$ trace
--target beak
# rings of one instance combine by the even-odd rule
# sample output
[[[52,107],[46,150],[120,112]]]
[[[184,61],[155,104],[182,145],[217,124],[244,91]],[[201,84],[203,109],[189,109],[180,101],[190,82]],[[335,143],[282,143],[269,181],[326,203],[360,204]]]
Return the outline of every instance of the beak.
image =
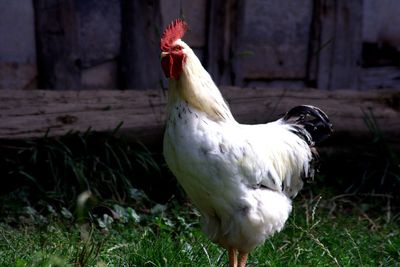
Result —
[[[169,55],[169,52],[161,52],[161,58],[165,57],[165,56]]]

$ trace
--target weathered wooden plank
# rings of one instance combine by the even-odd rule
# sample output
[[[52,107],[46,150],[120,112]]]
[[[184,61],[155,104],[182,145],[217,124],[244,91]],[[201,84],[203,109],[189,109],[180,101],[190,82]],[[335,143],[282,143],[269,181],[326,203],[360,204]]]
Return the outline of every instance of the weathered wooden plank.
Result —
[[[240,72],[240,68],[238,64],[236,55],[240,33],[244,19],[243,18],[244,13],[243,8],[244,4],[243,0],[217,0],[208,2],[208,25],[207,36],[206,59],[205,64],[209,73],[213,76],[214,81],[218,84],[225,85],[237,85],[242,83],[242,76]]]
[[[18,1],[0,1],[0,85],[0,89],[8,88],[9,89],[28,89],[35,88],[36,78],[37,78],[36,55],[34,20],[34,13],[32,0],[22,0]]]
[[[121,0],[86,0],[84,1],[76,1],[76,10],[79,23],[78,32],[79,30],[80,44],[79,48],[81,58],[82,70],[81,75],[82,89],[103,89],[118,88],[118,62],[120,54],[121,42]]]
[[[193,48],[198,49],[203,49],[206,44],[206,21],[207,13],[206,9],[208,0],[193,0],[189,1],[175,0],[161,0],[160,3],[160,10],[162,17],[162,30],[172,21],[178,18],[184,18],[189,25],[188,31],[185,35],[185,42]]]
[[[161,24],[160,4],[159,0],[138,1],[122,0],[122,39],[120,67],[121,81],[122,88],[127,89],[143,89],[156,88],[159,86],[161,78],[161,72],[159,56],[159,36]]]
[[[212,75],[214,80],[217,84],[221,84],[223,73],[226,69],[226,54],[229,54],[230,47],[227,47],[225,43],[225,37],[224,33],[228,34],[226,31],[225,23],[226,17],[226,4],[232,1],[217,0],[213,1],[209,1],[207,9],[208,14],[207,31],[207,42],[205,64],[207,67],[207,71]]]
[[[82,1],[75,1],[76,9],[76,15],[78,18],[79,23],[78,28],[80,40],[81,63],[83,68],[88,68],[102,64],[116,59],[119,55],[121,43],[121,13],[122,9],[120,0],[86,0]]]
[[[363,0],[357,0],[349,1],[345,0],[316,0],[314,8],[315,15],[313,23],[318,25],[313,25],[313,30],[311,58],[309,70],[310,70],[309,79],[312,80],[316,79],[316,87],[323,89],[341,89],[345,88],[352,89],[359,89],[360,85],[359,81],[360,77],[360,73],[362,41],[362,20]],[[316,74],[312,73],[314,70]]]
[[[247,80],[301,79],[305,79],[308,56],[311,20],[312,16],[313,4],[313,0],[301,0],[296,1],[286,0],[276,1],[254,0],[245,1],[244,16],[243,34],[240,41],[241,45],[237,55],[241,60],[243,75]]]
[[[361,83],[363,89],[372,89],[376,88],[385,89],[400,89],[400,67],[392,66],[386,67],[379,67],[363,68],[361,71]]]
[[[394,0],[382,0],[378,1],[374,0],[364,0],[363,7],[363,41],[370,43],[384,44],[388,45],[392,47],[397,47],[400,51],[400,27],[397,25],[400,25],[400,1]]]
[[[37,57],[39,77],[39,88],[62,90],[73,88],[77,90],[81,88],[81,67],[82,63],[80,58],[79,43],[78,19],[74,0],[67,0],[63,1],[53,0],[34,0],[37,48],[38,59]]]
[[[71,131],[79,131],[83,132],[90,129],[103,132],[112,130],[123,122],[119,133],[132,140],[139,140],[145,143],[160,142],[162,138],[163,127],[165,118],[165,105],[166,97],[161,90],[137,91],[133,90],[125,91],[42,91],[1,90],[0,95],[0,139],[18,139],[43,137],[46,133],[50,136],[59,136]],[[259,89],[249,90],[230,87],[221,89],[231,107],[234,114],[239,122],[252,124],[259,123],[264,123],[278,118],[291,108],[301,104],[309,104],[321,107],[330,117],[334,126],[335,132],[333,140],[345,140],[349,142],[362,142],[371,140],[371,135],[364,121],[366,113],[372,112],[383,133],[394,142],[400,143],[400,108],[399,104],[400,92],[392,91],[374,91],[362,92],[342,90],[334,91],[321,91],[309,89],[295,90],[269,89]]]

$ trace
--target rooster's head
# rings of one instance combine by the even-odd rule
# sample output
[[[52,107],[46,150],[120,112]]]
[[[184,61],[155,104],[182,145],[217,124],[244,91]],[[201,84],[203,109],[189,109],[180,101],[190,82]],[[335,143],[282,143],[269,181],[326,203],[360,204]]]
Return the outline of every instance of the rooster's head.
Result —
[[[180,19],[177,19],[170,23],[167,27],[161,37],[160,48],[161,46],[161,63],[163,71],[167,78],[178,79],[183,70],[183,66],[186,60],[186,56],[185,49],[189,48],[181,39],[184,35],[187,29],[187,23]]]

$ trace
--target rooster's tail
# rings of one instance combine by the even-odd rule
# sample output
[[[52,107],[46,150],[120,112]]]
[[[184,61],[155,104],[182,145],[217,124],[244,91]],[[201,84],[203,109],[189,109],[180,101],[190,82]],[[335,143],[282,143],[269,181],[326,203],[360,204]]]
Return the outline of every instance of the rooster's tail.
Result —
[[[281,120],[284,124],[289,124],[291,131],[301,138],[306,141],[310,148],[311,158],[301,177],[306,180],[313,180],[315,172],[319,169],[319,157],[315,145],[318,144],[327,138],[332,134],[333,130],[332,124],[325,113],[317,107],[306,105],[302,105],[293,108],[289,111],[286,114]]]
[[[311,146],[318,144],[327,138],[332,134],[333,130],[332,124],[329,119],[327,115],[320,109],[316,107],[308,105],[302,105],[293,108],[289,111],[286,114],[282,119],[286,124],[290,124],[293,128],[293,132],[302,138]]]

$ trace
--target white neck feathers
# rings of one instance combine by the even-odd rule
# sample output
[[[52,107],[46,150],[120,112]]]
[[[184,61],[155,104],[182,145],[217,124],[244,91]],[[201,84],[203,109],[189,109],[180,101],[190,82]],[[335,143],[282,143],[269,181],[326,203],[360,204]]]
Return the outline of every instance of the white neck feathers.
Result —
[[[226,103],[217,87],[208,73],[204,68],[192,49],[182,41],[178,40],[179,44],[185,48],[183,50],[186,55],[186,61],[183,66],[183,71],[178,80],[170,79],[169,90],[169,103],[172,104],[177,101],[185,101],[193,107],[204,113],[213,120],[217,121],[226,120],[233,120],[233,117]]]

